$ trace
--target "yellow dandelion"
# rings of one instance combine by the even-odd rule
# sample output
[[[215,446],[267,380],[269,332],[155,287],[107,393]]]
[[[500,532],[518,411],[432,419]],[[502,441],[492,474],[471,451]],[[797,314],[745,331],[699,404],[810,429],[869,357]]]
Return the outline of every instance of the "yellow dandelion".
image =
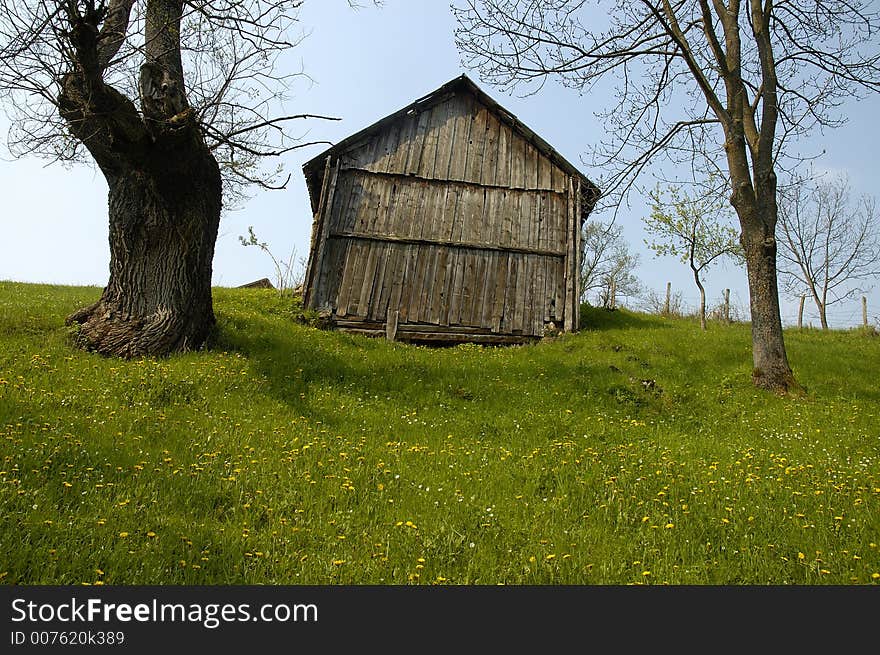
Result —
[[[554,554],[548,554],[547,556],[546,554],[545,560],[549,561],[550,560],[555,559],[556,555]]]
[[[666,530],[667,529],[671,529],[674,528],[674,524],[672,523],[668,523],[664,526]]]
[[[129,536],[129,532],[124,531],[119,533],[119,537],[121,538],[125,538]]]
[[[880,579],[880,573],[874,572],[873,574],[872,572],[871,578],[874,580]]]
[[[334,566],[340,566],[346,563],[346,560],[333,560],[333,562],[332,562]]]
[[[149,538],[154,538],[157,536],[155,532],[151,531],[147,531],[146,536]]]

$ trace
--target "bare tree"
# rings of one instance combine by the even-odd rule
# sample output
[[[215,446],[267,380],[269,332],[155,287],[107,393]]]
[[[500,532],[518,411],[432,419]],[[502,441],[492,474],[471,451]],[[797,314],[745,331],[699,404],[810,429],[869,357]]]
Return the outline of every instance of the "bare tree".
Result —
[[[784,166],[789,143],[818,125],[835,126],[835,108],[857,93],[880,90],[880,55],[876,36],[880,23],[875,3],[859,0],[802,1],[796,0],[648,0],[587,3],[583,0],[461,0],[455,11],[458,21],[457,42],[467,65],[478,68],[486,81],[509,87],[520,83],[539,87],[552,77],[586,95],[607,78],[617,79],[612,105],[602,114],[609,138],[594,149],[593,165],[609,173],[601,178],[606,204],[618,204],[649,164],[664,156],[669,163],[690,163],[698,180],[714,169],[721,173],[738,217],[749,279],[754,384],[760,387],[784,391],[796,385],[787,359],[780,316],[776,265],[777,169]]]
[[[646,241],[646,245],[658,256],[674,256],[689,266],[700,295],[699,314],[701,329],[706,330],[706,295],[703,279],[709,268],[721,258],[726,257],[742,258],[735,230],[730,226],[726,215],[729,211],[724,202],[716,196],[699,195],[693,198],[676,186],[669,187],[670,197],[668,201],[659,186],[649,194],[651,201],[651,213],[645,220],[645,228],[648,234],[653,235],[653,239]]]
[[[222,207],[242,200],[251,184],[275,189],[285,185],[279,168],[264,169],[262,161],[308,145],[290,135],[286,126],[312,116],[284,112],[284,102],[296,73],[281,73],[276,66],[279,54],[296,45],[302,34],[293,34],[302,0],[0,0],[0,101],[13,123],[8,143],[13,155],[31,154],[68,162],[92,161],[102,171],[109,188],[110,277],[98,302],[71,315],[67,321],[78,326],[81,346],[109,355],[128,357],[201,348],[215,323],[210,286],[214,249]]]
[[[880,276],[880,217],[877,212],[876,198],[865,195],[854,199],[848,178],[844,175],[826,179],[800,178],[782,191],[779,210],[781,271],[785,290],[794,296],[809,295],[817,307],[822,328],[828,330],[827,307],[869,290],[868,282]]]
[[[639,255],[632,252],[623,237],[621,226],[609,222],[589,221],[583,226],[581,242],[582,251],[581,262],[581,302],[596,301],[606,307],[610,305],[616,296],[626,297],[638,294],[641,286],[635,272],[639,264]],[[612,286],[615,291],[612,295]]]

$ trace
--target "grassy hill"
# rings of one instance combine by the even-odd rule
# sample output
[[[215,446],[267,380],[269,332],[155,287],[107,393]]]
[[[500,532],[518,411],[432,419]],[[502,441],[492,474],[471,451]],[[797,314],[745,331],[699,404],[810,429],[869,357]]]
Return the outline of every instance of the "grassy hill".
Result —
[[[789,355],[805,395],[780,398],[751,386],[749,327],[712,325],[704,334],[693,321],[585,309],[583,332],[534,345],[502,348],[467,346],[431,349],[327,332],[293,322],[293,309],[273,291],[216,289],[219,338],[213,350],[158,360],[115,361],[70,348],[63,316],[97,296],[100,290],[0,282],[0,582],[28,584],[572,584],[880,584],[880,339],[857,332],[788,332]]]

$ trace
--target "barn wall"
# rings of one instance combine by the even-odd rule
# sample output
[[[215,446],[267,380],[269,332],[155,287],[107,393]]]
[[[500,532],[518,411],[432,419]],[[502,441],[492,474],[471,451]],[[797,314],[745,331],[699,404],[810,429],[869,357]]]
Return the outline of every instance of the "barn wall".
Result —
[[[566,191],[567,175],[548,158],[468,93],[453,96],[421,112],[414,112],[393,123],[361,144],[353,146],[342,157],[342,168],[357,168],[376,173],[392,173],[417,176],[426,179],[460,181],[483,185],[494,185],[516,188]]]
[[[570,269],[572,222],[568,175],[470,95],[455,95],[419,113],[406,115],[340,156],[323,229],[324,241],[313,306],[332,306],[336,320],[383,324],[390,311],[397,311],[399,324],[426,323],[442,329],[462,328],[497,333],[540,336],[546,321],[562,324],[566,302],[566,271]]]

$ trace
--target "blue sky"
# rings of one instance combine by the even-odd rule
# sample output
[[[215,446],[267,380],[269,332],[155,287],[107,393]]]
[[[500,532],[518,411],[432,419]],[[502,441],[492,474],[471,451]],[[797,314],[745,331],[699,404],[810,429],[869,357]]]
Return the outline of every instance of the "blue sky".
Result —
[[[509,96],[481,82],[477,73],[462,69],[453,38],[454,23],[447,0],[386,0],[382,9],[348,10],[345,0],[306,1],[300,15],[301,27],[310,34],[286,59],[290,70],[303,69],[315,82],[298,84],[288,110],[338,116],[341,122],[313,122],[296,126],[307,140],[339,141],[465,72],[574,164],[602,134],[602,127],[593,114],[605,105],[605,98],[579,95],[549,83],[540,94],[525,97]],[[33,159],[10,160],[6,153],[0,161],[0,196],[3,200],[0,278],[22,281],[104,286],[108,276],[106,185],[100,173],[88,167],[65,168]],[[288,257],[294,247],[301,258],[307,256],[312,221],[301,165],[324,149],[322,145],[293,152],[282,160],[292,176],[287,190],[260,192],[240,210],[223,215],[214,262],[214,284],[231,287],[274,274],[270,259],[255,248],[243,248],[237,239],[251,226],[279,257]],[[880,115],[880,97],[844,107],[851,120],[847,126],[816,138],[817,148],[827,150],[820,167],[849,174],[855,192],[877,194],[879,139],[875,116]],[[646,210],[644,204],[634,197],[632,207],[618,216],[630,245],[643,259],[638,274],[646,286],[662,294],[668,280],[692,305],[698,298],[687,268],[674,259],[655,259],[644,247],[640,220]],[[744,308],[749,304],[744,270],[730,266],[709,271],[707,290],[710,302],[718,301],[724,288],[730,288],[732,300]],[[861,321],[860,300],[855,300],[830,311],[831,326],[840,327]],[[880,316],[880,291],[869,295],[870,317]],[[783,298],[784,321],[795,320],[796,303]],[[596,179],[600,174],[580,165],[586,176]],[[808,304],[805,320],[818,323]],[[6,121],[0,116],[0,136],[6,133]]]

